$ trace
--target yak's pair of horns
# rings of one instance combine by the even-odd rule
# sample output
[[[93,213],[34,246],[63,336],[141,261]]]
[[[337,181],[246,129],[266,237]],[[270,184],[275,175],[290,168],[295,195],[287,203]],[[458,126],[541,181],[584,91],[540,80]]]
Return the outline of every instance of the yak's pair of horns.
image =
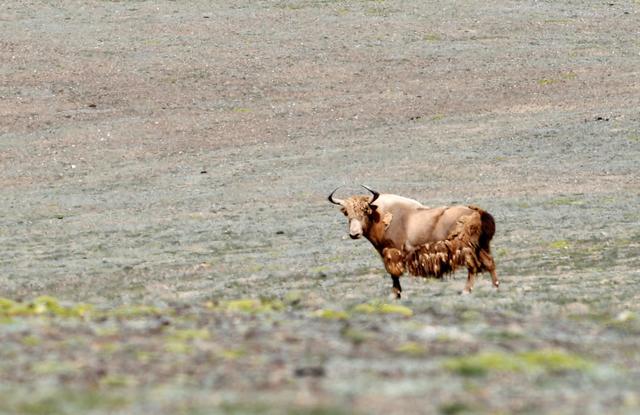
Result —
[[[337,199],[333,198],[334,193],[340,188],[344,186],[339,186],[328,196],[328,200],[332,203],[338,205],[343,205],[345,201],[341,199]],[[372,198],[369,202],[369,204],[372,204],[380,195],[380,193],[376,191],[365,185],[360,185],[367,190],[372,193],[373,197]]]

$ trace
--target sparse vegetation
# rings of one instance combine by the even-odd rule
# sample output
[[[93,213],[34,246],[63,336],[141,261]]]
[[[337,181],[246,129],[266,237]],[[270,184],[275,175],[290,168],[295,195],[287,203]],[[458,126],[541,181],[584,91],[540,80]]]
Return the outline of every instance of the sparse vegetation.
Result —
[[[552,374],[573,371],[584,371],[592,368],[592,363],[579,356],[559,350],[549,349],[518,353],[514,354],[502,352],[483,352],[475,355],[449,359],[443,365],[448,369],[463,376],[485,376],[492,373],[509,372],[518,372],[542,374]]]
[[[183,414],[536,414],[576,412],[582,414],[640,414],[640,302],[637,295],[640,245],[638,44],[636,11],[629,2],[442,2],[381,0],[193,1],[3,2],[0,23],[0,414],[32,415]],[[487,275],[480,276],[471,295],[460,296],[467,274],[462,271],[441,281],[402,277],[403,301],[389,299],[390,280],[368,242],[350,240],[343,218],[325,199],[338,184],[345,196],[361,191],[359,183],[436,206],[475,202],[495,215],[496,233],[492,245],[502,286],[494,291]]]

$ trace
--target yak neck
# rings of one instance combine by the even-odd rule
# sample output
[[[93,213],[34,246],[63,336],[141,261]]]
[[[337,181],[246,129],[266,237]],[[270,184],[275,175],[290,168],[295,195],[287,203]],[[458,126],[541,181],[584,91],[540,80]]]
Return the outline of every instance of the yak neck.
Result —
[[[384,248],[385,225],[382,223],[380,213],[375,209],[369,217],[370,225],[365,233],[366,238],[375,248],[379,250]]]

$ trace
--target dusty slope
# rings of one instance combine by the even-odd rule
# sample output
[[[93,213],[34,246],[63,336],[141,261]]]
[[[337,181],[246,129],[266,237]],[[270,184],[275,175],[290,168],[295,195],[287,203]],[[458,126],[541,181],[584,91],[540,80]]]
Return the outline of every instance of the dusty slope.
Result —
[[[636,411],[639,402],[638,307],[639,232],[640,88],[637,2],[449,2],[445,5],[395,1],[188,2],[84,2],[10,3],[0,10],[0,245],[0,297],[29,301],[42,293],[108,310],[132,303],[159,306],[161,315],[178,315],[168,328],[157,331],[151,317],[138,324],[127,314],[110,340],[122,354],[101,358],[103,315],[81,319],[14,317],[0,328],[0,336],[13,346],[3,349],[0,393],[12,397],[1,411],[37,411],[25,402],[49,402],[61,412],[109,411],[113,383],[137,386],[114,406],[127,413],[162,407],[170,400],[187,412],[207,409],[260,411],[292,404],[374,411],[462,410],[549,411]],[[411,318],[350,312],[356,304],[384,302],[390,285],[367,242],[347,240],[344,220],[323,198],[337,185],[363,182],[383,191],[408,195],[431,205],[474,202],[493,212],[499,226],[494,245],[504,286],[496,296],[484,279],[473,298],[457,297],[463,278],[444,283],[405,280]],[[493,351],[514,354],[558,349],[593,362],[586,375],[580,365],[566,374],[545,368],[538,374],[491,362],[487,382],[446,369],[450,357]],[[261,296],[285,301],[291,290],[301,290],[304,301],[262,318],[208,307],[205,302]],[[173,330],[209,332],[180,358],[164,348]],[[69,399],[95,371],[94,402]],[[316,310],[349,310],[346,321],[315,317]],[[144,337],[142,350],[155,355],[151,366],[134,353],[137,335]],[[45,351],[70,364],[62,368],[42,365]],[[71,356],[53,334],[73,338],[80,333]],[[417,344],[417,356],[397,357],[396,347]],[[319,379],[296,371],[307,365],[324,367]],[[252,384],[250,380],[278,372],[275,383]],[[257,361],[223,352],[238,345]],[[243,336],[248,328],[261,334],[255,341]],[[179,341],[194,342],[193,334],[178,334]],[[281,345],[289,336],[299,340],[290,348]],[[35,399],[15,391],[39,390]]]

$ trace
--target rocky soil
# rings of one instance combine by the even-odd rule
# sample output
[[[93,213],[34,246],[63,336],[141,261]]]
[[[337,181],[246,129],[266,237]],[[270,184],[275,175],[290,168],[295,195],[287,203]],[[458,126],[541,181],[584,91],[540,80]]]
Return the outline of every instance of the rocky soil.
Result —
[[[640,212],[640,81],[639,2],[457,1],[443,2],[297,0],[285,1],[240,1],[89,1],[7,2],[0,9],[0,312],[0,414],[403,413],[637,413],[640,409]],[[406,195],[431,206],[473,202],[492,213],[498,226],[493,248],[503,286],[494,292],[487,275],[479,280],[473,296],[459,296],[464,272],[445,282],[403,278],[406,299],[389,299],[391,282],[368,242],[349,240],[344,218],[325,198],[336,186],[346,184],[340,197],[362,192],[360,182],[384,192]]]

